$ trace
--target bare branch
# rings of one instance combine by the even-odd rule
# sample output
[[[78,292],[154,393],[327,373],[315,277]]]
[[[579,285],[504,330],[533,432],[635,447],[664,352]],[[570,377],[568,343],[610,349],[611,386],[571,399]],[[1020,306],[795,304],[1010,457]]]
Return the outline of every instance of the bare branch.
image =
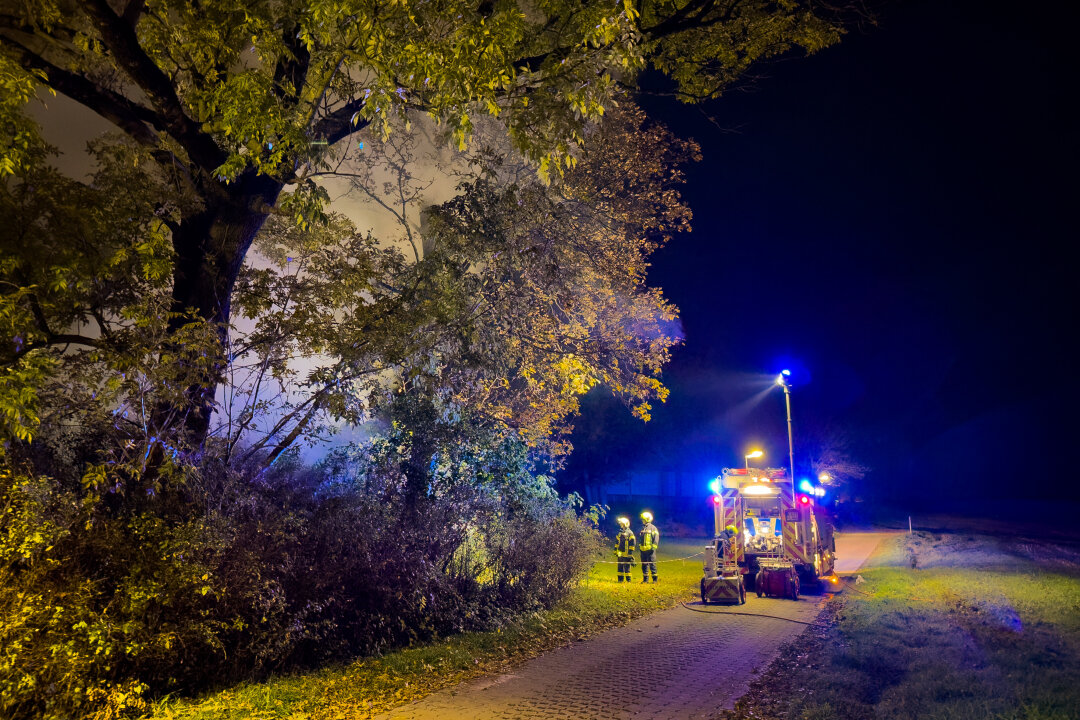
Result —
[[[301,421],[297,423],[290,433],[276,446],[264,460],[262,464],[263,468],[268,467],[274,463],[278,457],[294,443],[304,429],[306,428],[320,408],[320,403],[316,401]]]
[[[241,463],[245,463],[268,444],[273,437],[283,429],[300,413],[310,404],[314,405],[301,422],[305,424],[309,422],[322,397],[328,392],[328,388],[324,388],[313,394],[291,412],[279,419],[272,430],[261,440],[248,449],[241,459]],[[278,454],[285,449],[281,448]]]

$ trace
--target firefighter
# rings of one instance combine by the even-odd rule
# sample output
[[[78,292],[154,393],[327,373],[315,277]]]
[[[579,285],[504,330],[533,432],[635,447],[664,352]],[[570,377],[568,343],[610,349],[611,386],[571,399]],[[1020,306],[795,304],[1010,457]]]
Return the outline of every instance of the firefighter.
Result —
[[[617,519],[620,529],[615,539],[615,546],[614,551],[617,558],[618,583],[631,582],[631,568],[634,563],[633,554],[635,550],[636,540],[634,533],[630,530],[630,520],[624,516]]]
[[[737,530],[733,525],[729,525],[720,533],[721,545],[721,553],[720,557],[727,562],[728,557],[731,552],[736,535]]]
[[[653,516],[651,512],[645,510],[641,515],[643,526],[638,536],[638,545],[641,559],[643,575],[643,583],[648,583],[650,571],[654,583],[658,581],[655,559],[655,553],[659,543],[659,530],[652,524]]]

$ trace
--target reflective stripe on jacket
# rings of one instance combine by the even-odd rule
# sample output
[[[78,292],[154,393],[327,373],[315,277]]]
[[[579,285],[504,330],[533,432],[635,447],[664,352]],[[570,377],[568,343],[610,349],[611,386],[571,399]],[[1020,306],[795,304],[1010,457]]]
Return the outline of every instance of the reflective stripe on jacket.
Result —
[[[657,549],[659,542],[659,533],[656,527],[651,523],[647,523],[642,529],[640,533],[640,548],[643,552]]]
[[[634,534],[628,530],[621,530],[616,537],[615,549],[620,555],[627,556],[631,555],[634,551],[636,542]]]

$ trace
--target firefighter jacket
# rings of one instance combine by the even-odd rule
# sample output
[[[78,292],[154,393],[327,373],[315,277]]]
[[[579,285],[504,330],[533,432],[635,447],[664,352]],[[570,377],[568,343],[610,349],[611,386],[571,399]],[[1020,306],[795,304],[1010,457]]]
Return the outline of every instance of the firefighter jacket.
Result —
[[[658,549],[659,541],[659,530],[651,523],[646,523],[639,534],[639,546],[642,552]]]
[[[631,556],[635,550],[636,540],[634,534],[628,528],[620,530],[615,539],[615,552],[620,556]]]

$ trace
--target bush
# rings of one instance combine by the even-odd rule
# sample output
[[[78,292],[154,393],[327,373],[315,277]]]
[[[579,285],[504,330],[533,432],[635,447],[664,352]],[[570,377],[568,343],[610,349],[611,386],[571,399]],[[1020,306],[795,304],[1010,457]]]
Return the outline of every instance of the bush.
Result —
[[[220,683],[382,651],[458,631],[492,627],[519,613],[556,602],[585,570],[600,538],[594,527],[552,491],[550,481],[531,472],[524,449],[515,443],[436,445],[423,492],[408,478],[411,443],[391,433],[386,439],[337,452],[317,469],[286,461],[270,473],[251,477],[206,460],[201,467],[171,466],[150,484],[124,475],[117,467],[88,463],[83,473],[46,477],[30,462],[0,455],[0,714],[4,718],[135,717],[146,711],[148,699],[166,693],[189,693]]]
[[[6,717],[71,717],[87,715],[92,708],[100,718],[136,716],[146,709],[144,695],[151,682],[161,689],[176,688],[199,673],[200,663],[222,649],[217,637],[224,624],[215,614],[209,579],[215,553],[211,537],[202,519],[172,520],[143,508],[116,509],[115,499],[89,489],[79,492],[47,478],[15,473],[10,467],[0,469],[0,715]],[[92,485],[93,467],[85,482]]]

